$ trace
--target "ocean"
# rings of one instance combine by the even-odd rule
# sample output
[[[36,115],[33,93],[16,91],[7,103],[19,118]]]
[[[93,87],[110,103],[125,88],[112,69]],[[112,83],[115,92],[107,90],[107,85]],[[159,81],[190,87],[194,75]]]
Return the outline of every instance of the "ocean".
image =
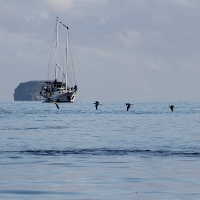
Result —
[[[59,103],[60,110],[53,103],[29,102],[8,102],[2,101],[0,105],[4,110],[0,110],[0,199],[83,199],[157,199],[167,200],[172,199],[200,199],[200,102],[172,102],[175,106],[173,113],[169,107],[170,102],[129,102],[134,103],[127,112],[125,102],[101,102],[97,110],[92,102]]]

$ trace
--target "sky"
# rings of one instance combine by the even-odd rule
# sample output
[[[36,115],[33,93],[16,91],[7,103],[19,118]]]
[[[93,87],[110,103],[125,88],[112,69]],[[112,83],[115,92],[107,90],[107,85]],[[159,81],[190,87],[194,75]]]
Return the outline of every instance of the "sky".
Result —
[[[69,27],[71,39],[73,43],[74,55],[74,63],[76,78],[76,82],[78,86],[76,101],[123,101],[127,102],[142,101],[200,101],[200,0],[93,0],[0,0],[0,62],[0,101],[14,101],[13,95],[15,88],[22,82],[34,80],[45,80],[49,58],[49,49],[55,29],[56,17]]]

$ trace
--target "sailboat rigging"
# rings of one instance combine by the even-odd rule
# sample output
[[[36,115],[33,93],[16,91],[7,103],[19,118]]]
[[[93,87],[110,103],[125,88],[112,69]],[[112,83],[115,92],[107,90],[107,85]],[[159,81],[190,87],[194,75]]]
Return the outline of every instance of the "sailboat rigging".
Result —
[[[74,70],[74,68],[72,56],[72,52],[69,34],[69,29],[66,25],[59,21],[59,19],[57,16],[56,21],[56,25],[54,37],[50,54],[49,64],[48,66],[47,75],[45,83],[42,87],[40,92],[41,98],[43,102],[74,102],[76,96],[77,88]],[[63,29],[63,27],[65,31],[63,34]],[[63,41],[66,40],[66,42]]]

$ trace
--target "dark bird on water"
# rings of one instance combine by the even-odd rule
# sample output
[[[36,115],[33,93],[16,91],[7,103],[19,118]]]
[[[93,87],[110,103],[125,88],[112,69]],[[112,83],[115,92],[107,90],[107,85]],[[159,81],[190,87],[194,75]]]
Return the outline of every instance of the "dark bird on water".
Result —
[[[132,104],[133,105],[134,104],[126,103],[127,108],[127,112]]]
[[[0,108],[0,110],[6,111],[2,108]]]
[[[173,105],[169,105],[170,108],[173,113],[173,110],[175,106]]]
[[[98,105],[103,105],[101,104],[97,101],[95,101],[95,103],[94,103],[97,111]]]

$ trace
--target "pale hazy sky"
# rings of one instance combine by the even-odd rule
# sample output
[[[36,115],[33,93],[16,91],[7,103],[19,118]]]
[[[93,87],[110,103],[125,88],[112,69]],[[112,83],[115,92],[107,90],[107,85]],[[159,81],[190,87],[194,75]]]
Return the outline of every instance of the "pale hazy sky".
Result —
[[[0,0],[0,101],[4,100],[13,101],[14,89],[18,86],[20,82],[26,82],[32,80],[44,80],[46,76],[46,72],[48,64],[50,42],[51,44],[55,26],[56,16],[70,28],[70,33],[74,49],[74,64],[78,89],[76,101],[118,101],[177,101],[200,100],[200,0]]]

